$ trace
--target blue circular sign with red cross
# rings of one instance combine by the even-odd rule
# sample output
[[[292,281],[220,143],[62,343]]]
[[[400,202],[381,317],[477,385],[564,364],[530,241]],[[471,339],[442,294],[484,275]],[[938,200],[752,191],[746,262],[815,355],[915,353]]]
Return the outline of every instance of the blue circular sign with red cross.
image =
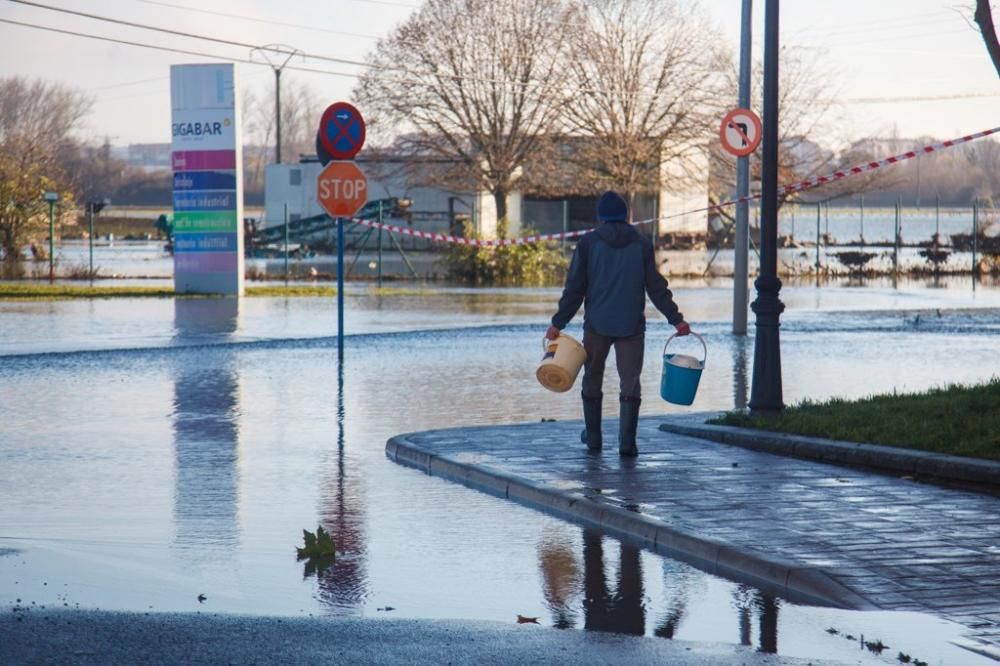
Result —
[[[361,149],[365,140],[366,129],[362,115],[354,106],[346,102],[336,102],[328,107],[322,115],[318,135],[319,140],[322,146],[333,160],[351,160]]]

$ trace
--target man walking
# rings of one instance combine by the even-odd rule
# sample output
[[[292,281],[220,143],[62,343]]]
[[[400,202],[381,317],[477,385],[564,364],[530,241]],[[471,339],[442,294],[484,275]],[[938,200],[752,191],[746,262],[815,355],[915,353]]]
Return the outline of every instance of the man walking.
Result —
[[[556,313],[546,334],[546,339],[556,339],[583,303],[585,308],[583,343],[587,354],[582,385],[582,395],[585,426],[581,439],[592,452],[602,449],[601,422],[602,389],[605,366],[610,349],[614,346],[620,385],[619,453],[623,456],[637,456],[636,433],[641,398],[640,379],[643,361],[645,324],[644,311],[647,292],[654,305],[676,329],[678,335],[689,335],[690,328],[674,302],[666,281],[656,269],[653,244],[628,223],[628,205],[617,192],[607,191],[598,200],[597,213],[600,226],[582,237],[576,248]]]

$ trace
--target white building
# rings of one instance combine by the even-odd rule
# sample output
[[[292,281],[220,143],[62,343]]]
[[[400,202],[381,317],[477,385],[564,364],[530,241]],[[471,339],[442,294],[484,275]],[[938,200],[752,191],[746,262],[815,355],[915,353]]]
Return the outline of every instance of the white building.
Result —
[[[442,233],[455,233],[458,221],[468,219],[477,233],[486,238],[495,238],[497,231],[496,201],[489,191],[457,191],[415,183],[413,164],[397,160],[375,160],[362,155],[355,162],[368,178],[368,200],[394,197],[411,200],[411,223],[414,229]],[[306,158],[296,164],[267,165],[265,172],[265,214],[262,227],[281,225],[286,203],[290,222],[324,214],[316,198],[316,182],[323,165],[313,158]],[[519,236],[524,225],[542,233],[588,228],[596,222],[596,196],[538,197],[516,191],[509,193],[507,200],[508,236]],[[696,186],[667,187],[655,195],[637,195],[633,219],[664,218],[658,226],[659,233],[707,231],[707,176]],[[680,182],[692,182],[674,175],[668,166],[663,169],[663,181],[669,185]],[[435,167],[428,161],[428,170]]]
[[[400,162],[373,161],[362,158],[356,159],[356,164],[368,177],[368,199],[373,200],[393,197],[411,200],[412,224],[416,230],[451,233],[454,218],[471,220],[476,231],[486,238],[496,237],[496,210],[494,196],[487,191],[471,192],[452,191],[435,187],[412,185]],[[265,172],[265,210],[264,227],[282,224],[285,204],[288,204],[289,221],[325,214],[316,197],[316,183],[323,166],[317,160],[308,158],[296,164],[275,164],[267,166]],[[511,234],[520,231],[521,193],[512,193],[508,198],[508,216]]]

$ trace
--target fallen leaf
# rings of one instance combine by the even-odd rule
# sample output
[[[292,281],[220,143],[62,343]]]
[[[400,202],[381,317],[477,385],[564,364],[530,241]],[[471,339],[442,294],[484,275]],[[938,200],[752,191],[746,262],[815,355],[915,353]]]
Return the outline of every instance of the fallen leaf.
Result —
[[[207,598],[207,596],[203,593],[202,593],[198,595],[197,600],[198,598],[199,603],[204,603],[204,602]]]
[[[517,624],[523,624],[528,623],[539,624],[538,617],[528,617],[517,614]]]

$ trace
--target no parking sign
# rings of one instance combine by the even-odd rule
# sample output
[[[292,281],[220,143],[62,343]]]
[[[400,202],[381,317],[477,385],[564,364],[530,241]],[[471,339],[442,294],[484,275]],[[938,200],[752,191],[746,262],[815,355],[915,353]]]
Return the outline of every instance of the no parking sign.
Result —
[[[365,123],[361,114],[354,106],[346,102],[336,102],[328,107],[322,115],[318,135],[318,152],[324,152],[332,160],[351,160],[361,149],[365,141],[366,129]]]

